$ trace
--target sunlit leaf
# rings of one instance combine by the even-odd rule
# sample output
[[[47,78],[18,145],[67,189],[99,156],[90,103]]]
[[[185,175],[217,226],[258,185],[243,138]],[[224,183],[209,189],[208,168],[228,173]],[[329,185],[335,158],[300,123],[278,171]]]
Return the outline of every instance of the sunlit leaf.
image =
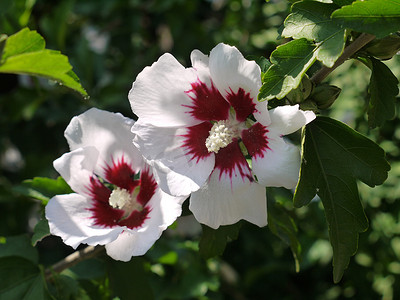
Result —
[[[306,2],[297,2],[292,7],[292,12],[286,19],[284,23],[285,28],[282,33],[282,36],[287,37],[291,37],[295,39],[305,38],[310,41],[314,41],[317,45],[316,54],[316,58],[328,67],[332,67],[334,63],[342,53],[345,45],[345,30],[336,22],[330,18],[333,11],[339,7],[333,4],[323,3],[312,1]]]
[[[332,14],[332,18],[340,22],[347,28],[350,28],[356,31],[369,33],[377,36],[378,37],[383,37],[389,34],[400,30],[400,0],[373,0],[363,1],[359,0],[354,2],[350,5],[343,7]]]
[[[24,195],[41,201],[45,205],[49,201],[51,197],[61,194],[68,194],[73,192],[71,189],[62,177],[58,177],[57,179],[53,179],[44,177],[35,177],[35,178],[23,181],[22,185],[16,187],[15,190],[20,193]]]
[[[240,230],[241,224],[237,222],[236,224],[224,226],[221,226],[217,229],[213,229],[205,225],[202,225],[203,232],[199,244],[199,254],[205,258],[215,257],[214,256],[220,255],[224,252],[227,242],[237,239]]]
[[[372,187],[383,183],[387,177],[390,167],[385,158],[385,153],[377,144],[353,130],[341,122],[325,117],[319,117],[306,126],[303,136],[303,144],[302,163],[299,182],[294,195],[294,203],[297,208],[309,203],[317,193],[323,203],[328,224],[330,240],[333,248],[334,282],[339,281],[348,265],[350,257],[356,253],[358,241],[358,233],[366,230],[368,223],[362,207],[356,183],[357,178]]]
[[[36,76],[41,76],[56,81],[61,85],[63,85],[78,92],[83,96],[88,96],[86,92],[81,85],[76,75],[73,73],[72,68],[66,56],[57,51],[45,49],[45,40],[35,31],[31,31],[26,28],[7,38],[0,60],[0,73],[5,73],[24,74]]]
[[[26,53],[40,51],[45,49],[45,41],[42,36],[41,36],[35,31],[30,31],[27,27],[19,32],[7,38],[7,45],[4,50],[3,54],[0,61],[5,61],[10,57]]]
[[[303,38],[303,39],[294,40],[278,47],[271,55],[270,60],[272,64],[271,66],[262,77],[262,86],[258,98],[260,101],[273,99],[274,98],[281,99],[293,89],[298,86],[303,76],[308,69],[316,60],[315,47],[312,43]]]

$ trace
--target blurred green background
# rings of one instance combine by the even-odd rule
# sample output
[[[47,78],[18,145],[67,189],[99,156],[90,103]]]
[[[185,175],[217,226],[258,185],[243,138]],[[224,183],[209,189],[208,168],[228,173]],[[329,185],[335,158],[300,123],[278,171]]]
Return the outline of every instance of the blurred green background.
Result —
[[[84,100],[78,95],[45,79],[5,74],[0,75],[0,236],[30,235],[43,212],[42,205],[21,193],[21,181],[38,176],[57,178],[51,162],[68,150],[63,132],[72,117],[92,107],[123,113],[127,117],[135,118],[130,109],[127,94],[138,73],[165,52],[170,52],[186,66],[190,66],[190,52],[196,48],[207,54],[217,43],[222,42],[236,46],[245,56],[268,57],[278,44],[286,42],[279,38],[278,31],[289,11],[291,1],[279,0],[267,2],[260,0],[83,0],[0,0],[0,32],[10,35],[27,26],[38,31],[46,40],[48,48],[58,50],[68,56],[75,72],[90,95],[90,100]],[[198,255],[198,242],[201,230],[188,216],[161,238],[147,254],[128,263],[113,263],[112,272],[107,266],[111,260],[91,259],[66,272],[64,282],[49,288],[57,299],[108,299],[119,293],[121,299],[296,299],[400,299],[400,202],[397,202],[400,192],[400,169],[399,156],[400,130],[398,118],[386,123],[381,129],[369,130],[365,117],[369,71],[361,64],[345,63],[326,80],[342,88],[343,92],[332,108],[324,113],[343,121],[380,144],[385,149],[392,167],[385,185],[372,189],[360,184],[360,191],[370,226],[367,232],[360,234],[359,248],[341,282],[335,285],[332,280],[331,251],[322,205],[317,199],[306,208],[294,209],[291,203],[292,192],[280,189],[268,189],[268,203],[271,208],[277,203],[295,219],[302,248],[300,272],[295,273],[295,264],[289,247],[270,232],[268,227],[262,229],[244,222],[237,240],[229,242],[223,256],[206,260]],[[65,246],[58,237],[47,237],[37,245],[41,263],[48,267],[74,250]],[[399,60],[397,56],[386,62],[399,79],[400,73]],[[127,277],[126,281],[116,281],[114,272]]]

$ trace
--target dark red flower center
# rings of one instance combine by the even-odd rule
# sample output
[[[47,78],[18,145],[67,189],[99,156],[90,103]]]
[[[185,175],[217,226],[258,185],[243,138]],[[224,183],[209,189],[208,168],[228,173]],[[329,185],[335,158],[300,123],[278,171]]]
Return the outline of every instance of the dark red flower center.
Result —
[[[125,226],[131,229],[142,227],[150,212],[151,208],[148,203],[155,193],[157,185],[152,175],[147,168],[142,170],[138,179],[134,179],[135,173],[130,165],[125,160],[123,156],[120,160],[116,161],[112,158],[112,163],[104,168],[105,174],[105,178],[103,179],[93,173],[90,179],[90,184],[87,189],[92,200],[92,206],[90,209],[93,214],[94,224],[100,226],[108,228],[119,226]]]
[[[239,173],[243,180],[247,179],[253,182],[253,177],[249,166],[239,144],[242,140],[247,149],[248,155],[253,156],[263,156],[264,151],[268,150],[267,128],[259,123],[256,123],[249,128],[245,123],[248,118],[256,111],[256,106],[252,97],[244,89],[240,88],[235,93],[231,88],[223,97],[211,80],[210,85],[198,80],[191,84],[191,89],[186,92],[192,101],[192,105],[184,105],[191,109],[187,112],[195,118],[203,122],[197,125],[193,126],[187,128],[187,132],[183,137],[185,138],[183,146],[188,156],[197,163],[201,160],[206,158],[214,153],[216,161],[215,168],[220,170],[220,177],[227,176],[232,179],[233,174]]]

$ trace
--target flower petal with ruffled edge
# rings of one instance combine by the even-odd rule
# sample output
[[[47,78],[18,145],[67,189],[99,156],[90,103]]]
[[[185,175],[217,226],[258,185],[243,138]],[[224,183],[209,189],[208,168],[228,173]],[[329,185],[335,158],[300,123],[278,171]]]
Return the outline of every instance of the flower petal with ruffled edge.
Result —
[[[184,106],[190,100],[187,94],[183,92],[191,89],[191,82],[197,81],[197,76],[193,69],[185,69],[171,54],[164,54],[150,67],[146,67],[137,77],[129,94],[129,98],[133,112],[140,117],[143,122],[152,124],[158,126],[170,127],[174,126],[195,125],[200,123],[188,114],[188,108]],[[155,120],[154,115],[160,116]],[[163,99],[162,103],[159,99]]]
[[[124,261],[129,261],[132,256],[137,256],[144,255],[150,247],[154,244],[157,239],[159,239],[163,231],[176,220],[176,216],[181,214],[181,202],[177,202],[175,197],[173,197],[163,192],[159,189],[153,197],[149,204],[153,207],[153,208],[149,215],[148,221],[144,224],[143,228],[139,229],[136,231],[126,230],[114,241],[106,245],[106,249],[107,253],[110,257]]]
[[[106,245],[107,252],[115,259],[127,261],[133,256],[144,254],[160,236],[162,232],[181,214],[181,205],[186,197],[173,197],[160,190],[148,165],[145,164],[134,145],[128,142],[133,137],[130,131],[130,126],[134,122],[118,114],[92,109],[81,115],[74,118],[66,129],[66,136],[73,150],[65,154],[54,162],[55,168],[77,194],[61,195],[53,197],[49,202],[46,208],[46,215],[52,233],[61,237],[65,243],[75,248],[81,243],[92,245]],[[118,250],[115,246],[126,245],[127,248]],[[140,176],[136,173],[140,169]]]
[[[257,178],[258,182],[266,186],[283,187],[291,189],[296,186],[298,179],[300,167],[300,149],[283,138],[282,136],[295,132],[308,123],[315,119],[315,114],[310,111],[305,112],[300,110],[298,105],[293,106],[283,106],[275,108],[270,111],[271,122],[270,126],[265,127],[264,135],[266,136],[265,141],[269,142],[263,151],[259,151],[252,156],[252,169]],[[262,143],[260,138],[257,144]]]
[[[117,160],[124,156],[125,161],[128,161],[130,165],[134,167],[135,172],[139,171],[143,162],[142,156],[139,151],[132,146],[132,137],[129,131],[135,122],[119,113],[113,113],[101,110],[95,108],[91,108],[83,114],[76,116],[71,120],[64,133],[71,150],[88,147],[92,147],[96,148],[99,154],[99,161],[104,162],[109,165],[113,163],[110,158]],[[95,171],[104,177],[104,165],[95,164]],[[120,130],[115,130],[115,128],[120,128]]]
[[[196,152],[197,148],[193,149],[196,158],[192,160],[192,157],[187,155],[187,151],[184,146],[187,134],[190,129],[157,127],[149,124],[143,124],[139,119],[132,128],[132,131],[135,135],[133,141],[134,145],[142,152],[147,163],[152,166],[155,177],[162,190],[168,193],[179,196],[187,196],[193,191],[199,189],[206,181],[214,167],[215,160],[214,156],[209,153],[204,153],[204,149],[200,154]],[[197,130],[194,134],[197,138],[205,131]]]
[[[162,189],[172,194],[182,194],[192,192],[190,209],[199,221],[214,228],[223,225],[231,224],[242,218],[260,226],[266,225],[266,204],[263,186],[277,185],[262,168],[275,163],[268,161],[267,156],[276,160],[279,170],[271,172],[279,181],[283,178],[280,186],[291,186],[298,176],[297,163],[291,163],[296,159],[291,145],[284,143],[282,136],[298,129],[313,119],[314,114],[301,112],[295,107],[276,110],[274,116],[270,115],[266,102],[258,102],[257,97],[261,84],[261,70],[255,62],[246,60],[237,48],[219,43],[208,56],[195,49],[191,55],[192,68],[187,68],[174,66],[169,70],[170,61],[163,66],[163,57],[139,75],[130,92],[129,99],[133,110],[140,119],[131,129],[135,134],[134,142],[144,156],[146,161],[155,168],[155,177]],[[248,202],[245,196],[241,204],[236,194],[247,193],[254,195]],[[276,159],[273,155],[279,150],[289,157]],[[253,204],[259,209],[254,213],[247,207]],[[176,85],[166,79],[179,77]],[[248,165],[246,158],[252,160],[252,170]],[[170,83],[170,87],[164,88],[166,82]],[[281,166],[286,161],[289,166]],[[184,71],[191,75],[185,77]]]
[[[210,227],[216,229],[220,226],[233,224],[242,219],[246,220],[261,227],[267,225],[267,209],[265,188],[261,185],[255,182],[243,181],[240,176],[235,177],[231,180],[225,177],[220,178],[220,171],[218,170],[213,172],[206,184],[201,187],[198,191],[192,193],[190,200],[190,204],[189,208],[193,213],[196,219],[201,223],[205,224]]]
[[[93,225],[93,221],[90,210],[89,211],[91,205],[86,198],[78,194],[67,194],[53,197],[46,206],[45,211],[48,221],[51,233],[61,237],[65,243],[75,248],[81,243],[85,243],[91,245],[104,245],[116,239],[123,230],[123,228],[98,228]]]

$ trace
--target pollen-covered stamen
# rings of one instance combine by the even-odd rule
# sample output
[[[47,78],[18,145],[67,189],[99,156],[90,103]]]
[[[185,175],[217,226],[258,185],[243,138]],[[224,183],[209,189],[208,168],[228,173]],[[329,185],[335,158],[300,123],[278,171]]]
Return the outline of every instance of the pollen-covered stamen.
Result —
[[[124,217],[126,217],[130,215],[132,211],[139,211],[139,212],[143,210],[143,206],[137,201],[137,196],[139,192],[139,187],[135,188],[133,192],[131,193],[127,190],[122,188],[116,187],[112,192],[110,195],[109,199],[109,203],[111,207],[118,209],[124,210]]]
[[[209,152],[218,153],[219,150],[229,145],[233,140],[235,138],[239,137],[239,130],[237,126],[231,124],[229,120],[222,120],[215,123],[214,124],[209,132],[209,136],[206,140],[206,146]]]

